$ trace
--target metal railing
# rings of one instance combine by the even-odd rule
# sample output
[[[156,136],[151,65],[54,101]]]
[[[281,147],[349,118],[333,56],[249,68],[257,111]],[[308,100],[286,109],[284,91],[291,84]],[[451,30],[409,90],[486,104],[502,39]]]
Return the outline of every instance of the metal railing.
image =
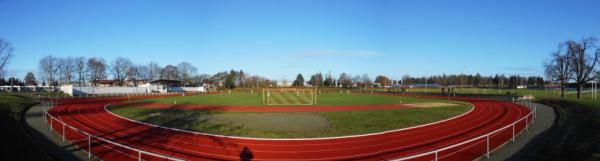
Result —
[[[437,160],[446,156],[439,157],[438,153],[454,148],[456,148],[463,145],[475,142],[484,138],[485,138],[486,142],[486,149],[485,158],[489,158],[491,152],[490,147],[490,137],[495,134],[507,129],[512,128],[512,134],[511,141],[514,142],[516,136],[516,132],[515,130],[516,124],[522,122],[524,119],[525,123],[524,131],[527,131],[529,127],[534,121],[536,117],[536,109],[535,105],[530,101],[525,101],[522,103],[531,110],[527,115],[512,123],[503,127],[493,131],[465,141],[444,147],[427,152],[423,153],[416,154],[400,158],[394,159],[392,161],[401,161],[413,159],[426,156],[433,155],[435,161],[439,161]],[[502,147],[501,143],[498,147]],[[528,120],[532,117],[531,121]],[[503,143],[509,142],[508,141]],[[445,155],[448,156],[450,155]]]
[[[129,146],[118,143],[89,133],[67,124],[49,113],[48,112],[48,106],[52,107],[52,104],[46,104],[44,112],[44,122],[49,124],[51,131],[55,131],[53,126],[58,122],[60,127],[62,124],[61,132],[56,132],[62,134],[62,142],[69,141],[66,137],[66,129],[68,128],[75,132],[83,135],[87,137],[87,148],[88,158],[91,158],[93,154],[92,149],[92,139],[95,139],[94,143],[96,144],[101,143],[105,143],[129,150],[137,153],[137,160],[141,161],[143,156],[151,156],[168,160],[177,161],[184,161],[184,159],[175,158],[170,156],[146,151]],[[84,146],[79,148],[85,148]],[[113,148],[108,147],[112,150]],[[80,145],[74,144],[78,146]]]
[[[423,153],[415,154],[401,158],[393,159],[393,161],[402,161],[407,160],[433,155],[435,161],[446,156],[439,157],[439,153],[445,151],[464,145],[478,141],[485,138],[486,144],[486,152],[484,156],[487,158],[489,158],[491,152],[490,145],[490,138],[493,135],[505,130],[512,128],[512,136],[510,140],[514,142],[516,135],[516,127],[518,123],[525,122],[525,127],[521,130],[527,131],[530,125],[534,123],[536,116],[537,111],[535,105],[530,101],[522,101],[522,104],[527,107],[531,110],[528,114],[521,118],[515,121],[510,124],[496,130],[462,142],[440,148],[427,152]],[[138,154],[137,158],[141,161],[143,155],[147,155],[174,161],[185,161],[182,159],[176,158],[166,155],[149,152],[135,148],[115,142],[94,135],[79,129],[67,124],[55,117],[48,113],[48,106],[46,106],[44,121],[48,121],[47,117],[50,117],[49,122],[51,132],[53,129],[53,120],[55,120],[63,126],[62,131],[62,136],[63,142],[66,140],[65,127],[69,128],[86,136],[87,136],[88,143],[87,150],[88,154],[88,158],[92,158],[91,144],[92,146],[92,139],[96,139],[101,141],[136,152]],[[513,100],[512,102],[519,101],[521,100]],[[501,147],[502,145],[497,146]]]

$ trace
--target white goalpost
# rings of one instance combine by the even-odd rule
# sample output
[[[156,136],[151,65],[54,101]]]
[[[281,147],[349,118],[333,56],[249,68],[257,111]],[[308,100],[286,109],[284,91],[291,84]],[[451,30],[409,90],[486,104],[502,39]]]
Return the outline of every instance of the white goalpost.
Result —
[[[307,88],[264,88],[262,91],[262,103],[266,105],[315,105],[317,102],[317,94],[315,89]]]

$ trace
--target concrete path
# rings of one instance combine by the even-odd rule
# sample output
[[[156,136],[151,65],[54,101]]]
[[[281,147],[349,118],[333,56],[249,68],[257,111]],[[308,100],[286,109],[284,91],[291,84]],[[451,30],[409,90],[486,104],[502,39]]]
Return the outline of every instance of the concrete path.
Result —
[[[43,104],[39,104],[30,108],[25,115],[25,124],[27,132],[29,132],[33,138],[35,140],[43,147],[54,160],[65,161],[70,161],[89,160],[87,152],[71,144],[67,141],[63,142],[61,136],[55,133],[50,131],[49,125],[44,122],[44,116],[43,116],[45,108],[44,108]]]
[[[490,158],[488,159],[483,158],[482,161],[501,161],[505,160],[512,161],[519,161],[527,155],[531,148],[535,147],[538,142],[546,135],[546,131],[548,131],[553,125],[556,117],[552,107],[541,104],[534,103],[534,105],[537,109],[537,114],[536,119],[532,125],[527,132],[522,132],[519,136],[515,138],[515,142],[510,142],[506,144],[501,148],[491,153]]]

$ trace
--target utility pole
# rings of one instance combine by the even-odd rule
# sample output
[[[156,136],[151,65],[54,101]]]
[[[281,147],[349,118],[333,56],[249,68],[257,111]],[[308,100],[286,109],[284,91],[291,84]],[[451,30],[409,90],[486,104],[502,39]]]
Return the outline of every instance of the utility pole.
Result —
[[[427,94],[428,90],[428,77],[427,76],[429,71],[427,70],[425,77],[425,91]]]
[[[505,80],[501,77],[498,79],[501,79],[497,82],[499,83],[498,86],[498,94],[501,94],[501,87],[503,84],[503,80]]]

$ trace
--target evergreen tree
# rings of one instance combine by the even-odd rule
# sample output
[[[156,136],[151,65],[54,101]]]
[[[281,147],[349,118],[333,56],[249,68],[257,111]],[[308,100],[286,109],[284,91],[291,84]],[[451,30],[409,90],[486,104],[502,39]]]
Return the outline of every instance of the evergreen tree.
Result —
[[[330,72],[324,82],[324,86],[328,86],[330,87],[335,85],[335,81],[332,76]]]
[[[303,87],[304,85],[304,79],[302,75],[300,74],[298,74],[296,80],[295,79],[292,85],[292,86],[299,87]]]
[[[233,89],[236,88],[236,83],[237,73],[233,70],[231,70],[229,74],[228,74],[226,79],[225,82],[225,88],[229,89]]]
[[[309,81],[308,80],[308,84],[309,84],[316,87],[323,86],[323,77],[321,73],[317,73],[313,75],[312,75]]]

